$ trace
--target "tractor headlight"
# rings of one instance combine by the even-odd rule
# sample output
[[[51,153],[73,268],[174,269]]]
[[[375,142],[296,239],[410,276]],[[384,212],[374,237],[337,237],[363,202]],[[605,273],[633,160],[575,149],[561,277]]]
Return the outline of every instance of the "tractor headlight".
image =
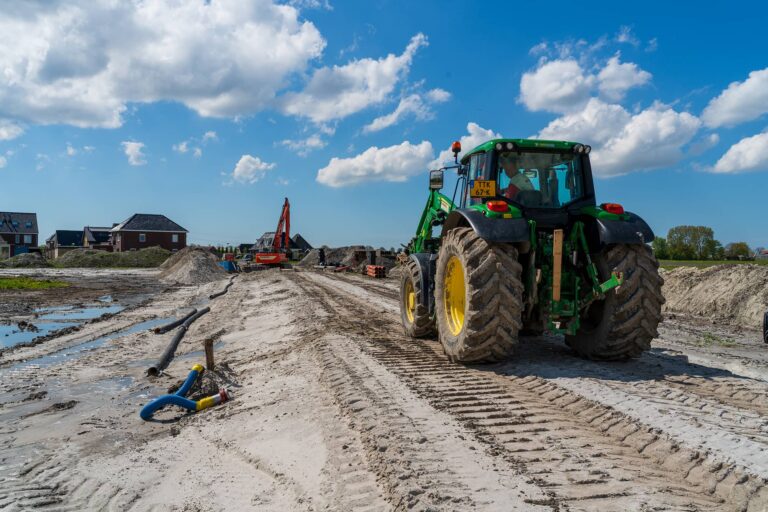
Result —
[[[588,145],[584,146],[584,152],[585,154],[589,154],[590,153],[592,148]]]
[[[497,151],[501,151],[503,148],[503,147],[502,143],[498,142],[495,144],[495,148]]]
[[[584,147],[582,144],[575,144],[573,148],[574,152],[579,153],[583,153],[585,148]]]
[[[506,149],[510,151],[514,149],[514,144],[511,142],[507,142],[506,145]]]

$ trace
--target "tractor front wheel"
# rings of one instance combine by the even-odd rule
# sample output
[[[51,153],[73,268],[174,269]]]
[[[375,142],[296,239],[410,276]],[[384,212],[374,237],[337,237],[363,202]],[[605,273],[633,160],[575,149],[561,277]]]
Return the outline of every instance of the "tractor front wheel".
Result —
[[[421,270],[417,262],[410,259],[403,266],[403,271],[401,275],[400,290],[400,308],[402,321],[406,335],[415,338],[426,337],[435,333],[435,322],[427,307],[423,305],[422,298],[429,291],[422,289],[420,274]]]
[[[651,340],[658,335],[657,327],[661,320],[661,307],[664,301],[661,291],[663,281],[658,272],[658,263],[650,248],[644,245],[616,245],[603,250],[594,260],[601,280],[607,280],[613,272],[622,273],[624,278],[622,285],[606,293],[605,299],[593,302],[581,317],[581,327],[575,336],[565,336],[566,343],[583,357],[599,360],[624,360],[638,356],[650,348]]]
[[[448,232],[443,238],[438,258],[435,287],[435,307],[439,338],[449,359],[453,361],[470,362],[493,362],[510,358],[518,341],[518,332],[521,327],[522,299],[523,285],[521,279],[522,268],[517,259],[518,253],[514,245],[490,243],[481,238],[470,228],[457,228]]]

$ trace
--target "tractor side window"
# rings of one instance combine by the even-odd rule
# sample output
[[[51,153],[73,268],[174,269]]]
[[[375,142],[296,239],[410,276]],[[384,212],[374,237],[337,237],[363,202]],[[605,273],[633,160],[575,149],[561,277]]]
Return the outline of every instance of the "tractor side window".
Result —
[[[486,164],[486,153],[479,153],[471,156],[470,161],[468,175],[468,179],[470,183],[476,179],[481,179],[479,180],[487,179]],[[467,188],[467,192],[466,203],[471,205],[474,204],[482,204],[482,198],[471,198],[469,195],[469,188]]]

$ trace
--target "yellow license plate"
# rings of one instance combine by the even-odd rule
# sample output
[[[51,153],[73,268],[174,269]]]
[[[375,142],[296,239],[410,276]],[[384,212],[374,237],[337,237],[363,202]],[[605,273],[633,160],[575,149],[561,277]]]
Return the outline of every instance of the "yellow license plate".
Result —
[[[473,180],[471,183],[470,193],[470,197],[496,197],[496,182],[493,180]]]

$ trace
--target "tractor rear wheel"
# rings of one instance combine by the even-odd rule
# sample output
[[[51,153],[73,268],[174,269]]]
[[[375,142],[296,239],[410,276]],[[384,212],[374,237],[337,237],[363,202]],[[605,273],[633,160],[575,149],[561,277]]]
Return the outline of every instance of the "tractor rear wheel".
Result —
[[[493,362],[510,358],[518,341],[518,332],[521,327],[523,285],[521,279],[522,267],[519,262],[516,248],[512,244],[490,243],[481,238],[470,228],[457,228],[448,232],[443,238],[438,258],[435,287],[435,307],[439,337],[449,360],[465,362]]]
[[[658,263],[650,248],[645,245],[615,245],[603,250],[595,259],[600,279],[607,280],[612,272],[623,273],[624,281],[621,286],[607,292],[605,299],[593,302],[581,319],[581,327],[575,336],[565,336],[566,343],[583,357],[599,360],[623,360],[639,356],[650,347],[651,340],[658,335],[657,327],[661,320],[661,307],[664,301],[661,291],[663,281],[658,272]]]
[[[422,297],[429,290],[422,290],[420,275],[421,270],[417,262],[410,259],[403,266],[403,271],[401,275],[400,290],[400,309],[402,321],[406,335],[416,338],[426,337],[435,333],[435,322],[427,307],[423,305]]]

